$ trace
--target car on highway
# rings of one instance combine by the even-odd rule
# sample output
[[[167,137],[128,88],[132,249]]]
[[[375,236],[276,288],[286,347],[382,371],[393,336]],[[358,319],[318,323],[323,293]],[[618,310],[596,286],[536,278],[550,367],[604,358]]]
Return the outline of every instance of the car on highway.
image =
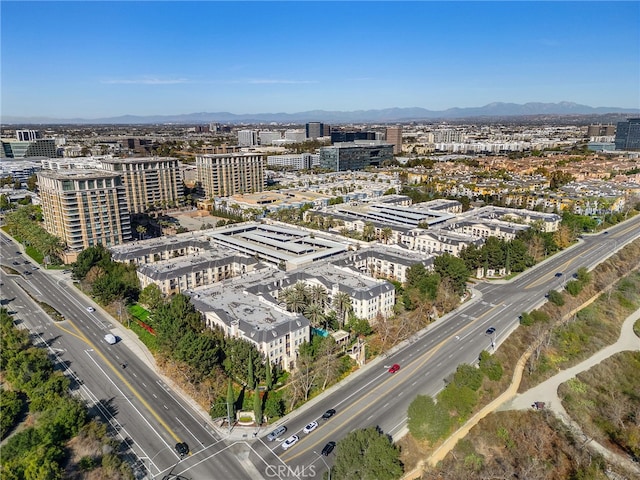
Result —
[[[273,441],[286,432],[287,429],[286,426],[282,426],[278,427],[274,430],[267,436],[267,440],[269,441]]]
[[[282,443],[282,447],[285,451],[286,450],[295,444],[299,439],[298,435],[293,435],[289,437]]]
[[[32,272],[31,272],[27,270],[26,270],[22,273],[25,275],[31,275]]]
[[[389,368],[388,372],[391,373],[395,373],[400,369],[400,365],[398,364],[394,364]]]
[[[85,308],[87,309],[86,310],[91,313],[92,312],[96,311],[94,310],[96,309],[90,306]]]
[[[12,263],[15,267],[15,265],[19,265],[19,262],[15,261],[12,262]]]
[[[104,336],[104,340],[110,345],[113,345],[117,343],[117,338],[115,335],[111,334],[107,334]]]
[[[336,445],[336,442],[332,441],[329,441],[324,447],[321,452],[323,456],[327,456],[332,452]]]
[[[555,272],[555,277],[558,278],[563,276],[563,273],[561,272],[557,272],[556,274]]]
[[[330,418],[334,415],[335,415],[336,411],[335,409],[329,409],[322,415],[322,419],[326,420]]]
[[[608,234],[610,232],[608,231],[604,231],[604,234]]]
[[[318,422],[316,421],[312,421],[312,422],[306,425],[303,430],[303,433],[307,434],[310,433],[318,427]]]
[[[495,327],[491,327],[487,329],[486,332],[487,335],[491,335],[496,331]]]

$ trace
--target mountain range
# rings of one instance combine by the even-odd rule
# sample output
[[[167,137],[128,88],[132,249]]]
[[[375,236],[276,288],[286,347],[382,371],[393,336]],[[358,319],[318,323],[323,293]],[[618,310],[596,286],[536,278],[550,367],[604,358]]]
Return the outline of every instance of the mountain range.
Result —
[[[462,119],[482,117],[509,117],[543,115],[569,115],[640,114],[640,109],[609,107],[592,107],[571,102],[545,103],[534,102],[522,104],[495,102],[481,107],[453,108],[437,111],[418,107],[347,111],[334,111],[316,110],[294,113],[275,113],[235,114],[228,112],[203,112],[173,115],[152,115],[146,116],[128,115],[92,119],[80,118],[67,118],[3,116],[1,124],[202,124],[211,122],[240,124],[245,123],[252,124],[273,122],[298,124],[314,121],[337,124],[362,123],[379,123]]]

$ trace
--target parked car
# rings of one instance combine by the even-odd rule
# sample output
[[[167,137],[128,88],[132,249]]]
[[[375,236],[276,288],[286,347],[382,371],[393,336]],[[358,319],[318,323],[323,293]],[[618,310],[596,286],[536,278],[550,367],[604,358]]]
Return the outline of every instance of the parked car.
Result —
[[[286,450],[295,444],[299,439],[298,435],[293,435],[289,437],[283,442],[282,447],[285,451]]]
[[[394,364],[388,369],[389,373],[395,373],[400,369],[400,365],[398,364]]]
[[[318,427],[318,423],[317,421],[313,421],[304,427],[303,432],[306,434],[310,433]]]
[[[268,435],[267,438],[268,441],[272,441],[276,440],[279,436],[285,433],[287,429],[285,426],[279,426]]]
[[[327,456],[332,452],[336,445],[336,442],[332,441],[329,441],[324,447],[321,452],[323,456]]]
[[[336,410],[334,409],[329,409],[322,415],[322,419],[324,419],[325,420],[331,418],[334,414],[335,416]]]

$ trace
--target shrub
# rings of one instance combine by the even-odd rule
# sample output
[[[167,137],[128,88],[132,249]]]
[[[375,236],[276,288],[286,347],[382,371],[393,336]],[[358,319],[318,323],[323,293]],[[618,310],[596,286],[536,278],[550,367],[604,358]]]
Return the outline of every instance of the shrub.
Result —
[[[563,297],[561,293],[555,290],[551,290],[548,294],[549,301],[553,303],[558,306],[563,306],[565,302]]]

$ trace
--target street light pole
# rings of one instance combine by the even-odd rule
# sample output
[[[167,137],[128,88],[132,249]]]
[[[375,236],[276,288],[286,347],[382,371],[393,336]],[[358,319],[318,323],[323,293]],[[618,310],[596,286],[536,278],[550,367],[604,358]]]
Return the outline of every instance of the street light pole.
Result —
[[[322,461],[327,469],[328,469],[328,480],[331,480],[331,468],[324,459],[322,455],[317,453],[316,451],[313,451]]]

